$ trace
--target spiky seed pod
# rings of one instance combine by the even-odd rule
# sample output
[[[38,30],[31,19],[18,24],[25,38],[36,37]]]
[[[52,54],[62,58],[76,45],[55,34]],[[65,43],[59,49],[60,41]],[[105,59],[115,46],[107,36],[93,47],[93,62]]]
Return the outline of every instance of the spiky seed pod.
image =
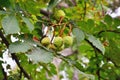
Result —
[[[64,43],[59,49],[58,47],[58,51],[60,51],[64,49]]]
[[[68,47],[72,45],[73,43],[73,37],[69,36],[65,36],[63,39],[63,40],[65,47]]]
[[[41,44],[45,46],[50,44],[50,39],[51,38],[45,37],[41,40]]]
[[[53,44],[57,47],[57,48],[62,46],[63,42],[63,41],[62,37],[55,37]]]
[[[56,11],[54,15],[55,19],[59,20],[62,16],[64,19],[65,15],[65,14],[63,10],[59,10],[57,11]]]

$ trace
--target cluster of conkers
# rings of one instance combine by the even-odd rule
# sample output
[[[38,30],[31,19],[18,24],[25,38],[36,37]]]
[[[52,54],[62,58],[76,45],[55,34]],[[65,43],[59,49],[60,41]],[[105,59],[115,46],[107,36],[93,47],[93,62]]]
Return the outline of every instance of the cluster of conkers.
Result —
[[[73,43],[73,37],[71,36],[66,36],[62,37],[58,35],[59,36],[54,36],[52,40],[48,37],[44,37],[41,41],[41,44],[49,49],[55,50],[56,51],[60,51],[64,49],[65,48],[66,48],[70,47]],[[54,13],[54,17],[56,20],[60,20],[60,19],[65,17],[65,14],[63,10],[58,10]]]
[[[48,49],[57,50],[55,51],[60,51],[64,49],[65,48],[66,48],[70,47],[73,43],[73,37],[69,36],[61,37],[57,36],[59,37],[55,37],[53,40],[53,43],[51,43],[51,41],[49,37],[45,37],[41,40],[41,44],[48,48]]]

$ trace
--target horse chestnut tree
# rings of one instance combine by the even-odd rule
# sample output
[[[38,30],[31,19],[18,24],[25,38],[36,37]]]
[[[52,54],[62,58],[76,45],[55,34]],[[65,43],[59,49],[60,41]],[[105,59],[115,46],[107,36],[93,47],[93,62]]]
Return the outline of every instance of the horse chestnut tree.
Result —
[[[109,0],[51,0],[0,0],[0,80],[72,80],[119,80],[120,78],[120,53],[119,55],[120,49],[120,32],[119,28],[120,24],[120,17],[112,18],[110,15],[106,14],[107,10],[112,2],[109,3]],[[117,1],[118,4],[120,0],[115,0]]]

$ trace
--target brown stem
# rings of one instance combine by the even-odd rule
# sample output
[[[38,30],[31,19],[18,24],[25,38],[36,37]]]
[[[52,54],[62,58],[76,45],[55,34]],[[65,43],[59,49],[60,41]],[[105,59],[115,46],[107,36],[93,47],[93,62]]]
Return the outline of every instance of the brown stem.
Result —
[[[69,24],[70,29],[68,34],[70,37],[70,33],[72,32],[72,26],[73,25]]]
[[[100,3],[102,10],[102,16],[105,16],[105,11],[103,7],[102,3]]]
[[[22,72],[26,78],[31,79],[31,78],[28,74],[23,68],[20,64],[20,63],[16,55],[14,54],[16,53],[12,53],[11,55],[12,57],[15,61]],[[7,40],[4,36],[1,30],[0,31],[0,37],[2,38],[2,42],[7,46],[8,49],[9,46],[9,42]]]
[[[60,30],[60,32],[59,36],[62,36],[65,28],[67,24],[68,23],[64,24],[63,28]]]
[[[50,12],[42,9],[41,8],[40,13],[48,17],[53,13]]]
[[[60,17],[60,19],[58,23],[59,24],[61,24],[62,20],[63,22],[64,17]]]

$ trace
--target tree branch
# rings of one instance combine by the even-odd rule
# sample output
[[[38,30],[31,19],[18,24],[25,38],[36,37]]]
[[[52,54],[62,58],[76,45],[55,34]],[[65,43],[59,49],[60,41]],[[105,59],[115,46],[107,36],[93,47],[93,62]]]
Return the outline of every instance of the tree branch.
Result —
[[[103,30],[99,32],[98,31],[98,35],[99,35],[104,32],[111,32],[120,34],[120,32],[116,30]]]
[[[20,64],[20,63],[16,55],[14,54],[16,53],[12,53],[11,55],[12,57],[15,61],[22,72],[26,78],[31,79],[31,78],[28,74],[23,68]],[[9,42],[7,40],[4,36],[1,30],[0,31],[0,37],[2,38],[2,42],[7,46],[8,49],[9,46]]]
[[[2,72],[4,76],[4,79],[2,80],[9,80],[7,78],[7,74],[4,70],[3,66],[1,64],[2,70]]]
[[[94,46],[93,45],[89,40],[85,39],[85,41],[89,43],[92,47],[92,48],[98,50],[96,51],[102,52]]]
[[[41,8],[40,13],[47,17],[49,17],[52,13],[48,11],[42,9]]]
[[[98,55],[97,52],[100,52],[100,50],[93,46],[91,42],[89,40],[85,39],[85,41],[87,41],[93,48],[95,52],[95,56],[98,61],[97,57],[98,59]],[[100,67],[98,62],[96,65],[98,69],[96,71],[97,77],[98,75],[98,80],[102,79],[101,78],[100,73]]]

